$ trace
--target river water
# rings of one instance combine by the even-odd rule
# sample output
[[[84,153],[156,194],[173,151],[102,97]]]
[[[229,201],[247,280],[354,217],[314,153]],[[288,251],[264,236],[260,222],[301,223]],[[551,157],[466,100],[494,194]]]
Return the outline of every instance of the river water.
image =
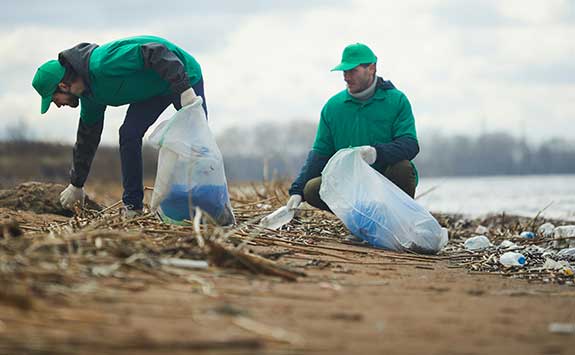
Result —
[[[575,221],[575,175],[530,175],[526,176],[459,177],[421,178],[416,195],[417,201],[433,212],[459,213],[473,217],[477,217],[493,213],[506,213],[532,217],[545,208],[541,215],[550,218],[556,218]]]

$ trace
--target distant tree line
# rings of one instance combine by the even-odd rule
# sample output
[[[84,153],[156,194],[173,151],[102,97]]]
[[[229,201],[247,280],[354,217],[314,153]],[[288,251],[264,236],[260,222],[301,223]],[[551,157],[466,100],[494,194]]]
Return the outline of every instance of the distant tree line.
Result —
[[[575,173],[575,143],[558,138],[551,138],[538,145],[528,143],[523,139],[517,138],[503,132],[493,132],[474,137],[458,135],[452,136],[435,133],[420,138],[420,152],[415,161],[421,176],[471,176],[537,174],[560,174]],[[223,153],[226,164],[226,171],[231,179],[250,180],[278,176],[296,176],[313,143],[316,125],[308,122],[291,121],[286,123],[269,123],[250,128],[230,128],[218,136],[218,143]]]
[[[415,162],[423,176],[473,176],[496,175],[549,174],[562,174],[575,173],[575,144],[559,138],[551,138],[538,145],[528,145],[524,139],[516,138],[506,133],[495,132],[483,134],[477,137],[457,136],[448,136],[440,134],[434,134],[421,140],[420,145],[420,154],[416,157]]]
[[[483,134],[477,137],[444,135],[437,133],[420,137],[420,152],[415,160],[421,176],[465,176],[575,173],[575,145],[571,142],[557,138],[552,138],[538,145],[530,144],[523,140],[501,132]],[[247,181],[294,177],[299,171],[313,143],[316,127],[315,123],[294,120],[283,123],[268,123],[250,127],[229,128],[216,137],[224,158],[227,178],[231,181]],[[26,180],[67,182],[72,159],[72,146],[63,144],[35,141],[33,132],[26,125],[16,125],[7,130],[0,144],[0,186]],[[120,182],[121,178],[118,146],[101,146],[95,158],[89,180]],[[144,147],[144,171],[147,182],[154,178],[157,162],[157,152],[149,147]]]

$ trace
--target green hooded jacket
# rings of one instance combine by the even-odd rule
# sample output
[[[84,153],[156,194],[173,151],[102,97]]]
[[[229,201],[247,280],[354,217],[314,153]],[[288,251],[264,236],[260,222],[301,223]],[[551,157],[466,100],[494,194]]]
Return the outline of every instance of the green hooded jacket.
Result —
[[[87,83],[88,89],[80,98],[81,110],[81,120],[89,125],[103,120],[106,106],[119,106],[138,102],[157,96],[172,94],[180,94],[198,82],[202,76],[200,65],[192,56],[174,44],[162,38],[153,36],[138,36],[114,41],[100,46],[84,43],[60,53],[59,59],[68,61],[83,79]]]

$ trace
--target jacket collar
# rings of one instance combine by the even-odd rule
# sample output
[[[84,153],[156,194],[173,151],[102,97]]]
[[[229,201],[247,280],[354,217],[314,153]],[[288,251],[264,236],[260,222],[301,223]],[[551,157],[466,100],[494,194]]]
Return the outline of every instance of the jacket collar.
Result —
[[[357,99],[352,96],[346,91],[346,98],[344,102],[352,102],[360,104],[367,104],[375,100],[384,100],[387,96],[386,90],[396,89],[391,81],[385,80],[381,77],[377,77],[376,80],[377,80],[376,89],[372,97],[366,101],[362,101]]]

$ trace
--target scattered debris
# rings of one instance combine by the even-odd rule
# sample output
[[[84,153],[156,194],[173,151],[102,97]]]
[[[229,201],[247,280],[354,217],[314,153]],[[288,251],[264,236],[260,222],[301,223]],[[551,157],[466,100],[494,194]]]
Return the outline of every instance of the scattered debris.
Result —
[[[191,280],[187,272],[212,266],[245,270],[255,274],[275,276],[290,281],[295,281],[306,274],[292,268],[284,259],[306,259],[300,268],[327,268],[334,262],[339,271],[346,270],[340,263],[358,263],[344,255],[351,253],[376,256],[386,260],[377,263],[384,265],[413,265],[419,269],[434,270],[433,263],[441,260],[449,260],[449,267],[461,267],[477,273],[490,273],[542,282],[554,282],[573,285],[573,268],[568,262],[574,254],[566,250],[560,252],[553,247],[559,241],[572,239],[567,228],[562,228],[561,222],[553,221],[558,227],[549,233],[549,222],[503,215],[474,220],[439,214],[435,215],[441,224],[449,229],[451,240],[438,256],[431,256],[395,253],[363,246],[348,246],[342,243],[341,247],[320,245],[320,240],[343,241],[349,233],[342,223],[332,215],[321,211],[301,209],[291,223],[275,231],[257,225],[260,220],[287,200],[284,186],[270,184],[233,190],[232,199],[239,225],[223,228],[208,224],[191,223],[180,226],[162,224],[152,213],[129,220],[123,219],[118,211],[120,203],[102,210],[85,209],[64,222],[38,225],[19,224],[12,222],[2,224],[2,236],[21,236],[17,238],[0,238],[0,275],[5,282],[25,274],[27,287],[45,295],[60,295],[62,287],[71,289],[94,278],[127,277],[129,271],[145,272],[161,280],[177,277],[199,284],[209,293],[213,292],[206,281],[197,279]],[[38,200],[55,198],[63,186],[26,182],[9,191],[33,195],[27,206],[34,207]],[[520,270],[518,266],[506,267],[499,262],[506,251],[523,254],[525,262]],[[252,246],[274,247],[264,257],[251,251]],[[538,230],[534,238],[521,238],[520,232]],[[551,262],[560,262],[561,267],[549,267]],[[478,231],[490,234],[477,236]]]
[[[508,277],[526,279],[532,282],[552,283],[552,282],[574,286],[574,280],[573,276],[575,268],[568,263],[574,256],[575,252],[568,249],[557,250],[561,247],[575,241],[571,227],[560,221],[546,221],[539,217],[531,219],[526,217],[510,216],[503,214],[487,216],[481,219],[468,219],[461,216],[445,215],[437,215],[438,219],[443,226],[449,228],[451,237],[448,245],[440,254],[447,259],[452,267],[464,268],[475,274],[496,274]],[[484,231],[489,230],[490,238],[483,236],[475,236],[478,230]],[[493,244],[487,247],[487,241]],[[537,229],[537,233],[529,232]],[[505,265],[501,262],[503,257]]]
[[[208,268],[209,265],[207,261],[201,260],[194,260],[175,258],[164,258],[159,260],[162,265],[190,269],[203,269]]]
[[[482,235],[477,235],[479,236],[472,237],[466,240],[464,244],[464,247],[468,250],[482,250],[488,248],[492,245],[488,238],[486,236]]]

